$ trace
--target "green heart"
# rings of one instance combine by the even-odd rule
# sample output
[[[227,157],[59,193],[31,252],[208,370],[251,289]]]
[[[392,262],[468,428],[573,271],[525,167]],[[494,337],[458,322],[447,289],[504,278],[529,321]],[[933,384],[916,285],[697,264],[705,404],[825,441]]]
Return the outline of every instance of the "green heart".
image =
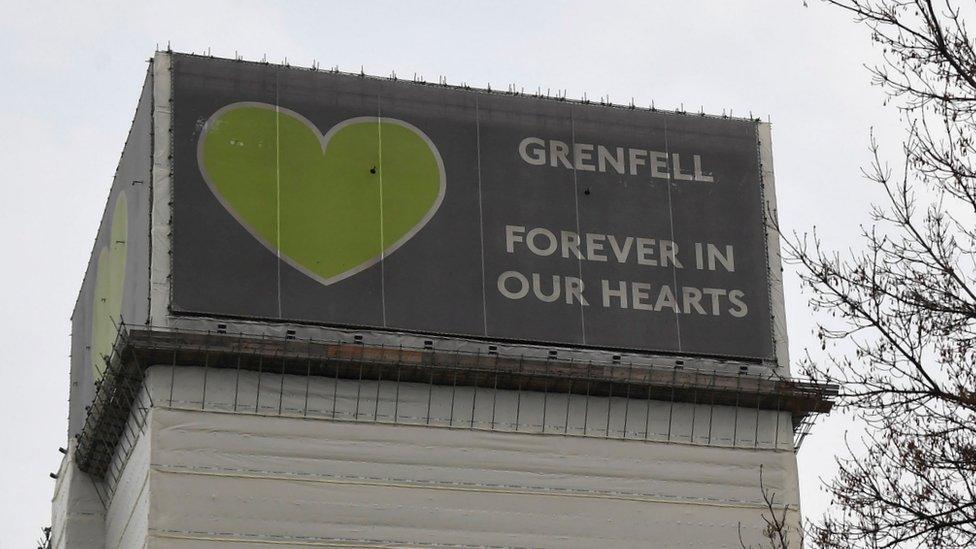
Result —
[[[127,249],[127,201],[125,192],[121,191],[117,197],[112,215],[108,243],[100,249],[96,263],[95,286],[92,308],[92,339],[90,347],[94,380],[100,380],[105,370],[105,357],[110,356],[121,319]]]
[[[443,164],[436,147],[422,131],[404,121],[375,117],[357,117],[341,122],[322,135],[314,124],[297,113],[272,105],[248,102],[231,104],[217,111],[205,125],[198,144],[198,163],[206,182],[225,208],[260,242],[299,270],[324,284],[331,284],[364,270],[399,248],[428,222],[442,202],[446,186]]]

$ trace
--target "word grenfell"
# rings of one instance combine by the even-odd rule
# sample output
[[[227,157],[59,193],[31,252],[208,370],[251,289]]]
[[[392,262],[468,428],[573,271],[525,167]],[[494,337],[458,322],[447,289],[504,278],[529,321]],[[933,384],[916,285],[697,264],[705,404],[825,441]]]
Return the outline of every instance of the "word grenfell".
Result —
[[[621,175],[640,175],[647,172],[652,178],[711,183],[716,181],[712,174],[703,170],[701,155],[692,154],[689,164],[687,157],[683,161],[681,154],[656,151],[638,148],[610,147],[585,143],[568,143],[558,140],[547,140],[536,137],[526,137],[519,142],[518,153],[522,160],[530,165],[541,166],[560,167],[573,170],[596,172],[615,172]]]

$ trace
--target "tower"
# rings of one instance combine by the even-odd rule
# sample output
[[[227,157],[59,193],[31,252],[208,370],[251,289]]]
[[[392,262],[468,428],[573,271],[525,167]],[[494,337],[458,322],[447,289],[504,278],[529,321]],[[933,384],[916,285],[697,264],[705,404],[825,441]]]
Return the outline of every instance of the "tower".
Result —
[[[798,513],[795,448],[806,418],[830,408],[830,391],[790,379],[785,326],[769,127],[760,121],[668,112],[163,52],[153,57],[72,319],[71,445],[55,491],[54,547],[390,546],[451,547],[737,547],[739,524],[747,541],[760,536],[764,507],[759,479]]]

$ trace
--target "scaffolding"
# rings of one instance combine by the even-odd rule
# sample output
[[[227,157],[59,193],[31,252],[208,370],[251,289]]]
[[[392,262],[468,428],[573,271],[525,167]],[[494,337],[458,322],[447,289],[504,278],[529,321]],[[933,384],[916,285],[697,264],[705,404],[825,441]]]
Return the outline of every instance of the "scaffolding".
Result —
[[[648,415],[652,401],[682,403],[756,410],[756,444],[758,439],[760,409],[790,413],[794,448],[802,441],[814,416],[830,411],[838,387],[778,377],[708,371],[672,363],[667,366],[625,364],[613,359],[581,362],[551,353],[548,359],[462,351],[441,352],[430,345],[415,347],[365,344],[355,335],[351,341],[330,341],[238,333],[122,325],[119,330],[102,379],[96,385],[95,396],[78,439],[77,460],[80,469],[112,484],[120,472],[112,469],[113,458],[119,449],[127,456],[142,429],[155,397],[144,389],[146,370],[153,365],[168,365],[175,380],[177,370],[190,366],[202,369],[201,398],[192,405],[204,409],[208,406],[207,381],[211,376],[235,376],[232,412],[382,422],[404,422],[396,411],[402,401],[400,385],[422,384],[428,387],[426,418],[422,412],[411,420],[432,425],[431,395],[435,389],[448,391],[451,416],[434,423],[457,428],[496,428],[496,400],[503,391],[516,392],[515,424],[503,426],[508,430],[520,431],[518,407],[522,396],[533,393],[542,400],[541,432],[570,435],[569,402],[575,396],[584,397],[587,406],[592,396],[625,399],[623,434],[610,428],[610,402],[606,406],[606,429],[588,433],[584,416],[582,435],[609,438],[641,438],[641,432],[627,433],[627,416],[631,401],[644,401]],[[295,376],[304,380],[304,401],[285,407],[283,394],[278,397],[277,406],[239,405],[240,376],[257,374],[259,401],[263,374],[280,375],[280,387],[265,387],[264,391],[285,391],[284,377]],[[343,380],[356,381],[354,416],[343,418],[336,410],[334,399],[331,411],[310,407],[309,396],[313,381],[334,380],[334,388]],[[546,417],[547,399],[565,398],[565,426],[553,429]],[[472,391],[470,416],[455,418],[455,395],[462,389]],[[393,414],[379,414],[380,386],[393,385]],[[481,393],[481,405],[490,406],[490,424],[476,423],[474,409]],[[376,389],[371,411],[360,412],[360,402],[372,397],[361,393],[365,382]],[[154,396],[169,400],[158,404],[172,407],[187,406],[187,402],[174,402],[172,381],[168,394]],[[645,420],[644,441],[651,434]]]

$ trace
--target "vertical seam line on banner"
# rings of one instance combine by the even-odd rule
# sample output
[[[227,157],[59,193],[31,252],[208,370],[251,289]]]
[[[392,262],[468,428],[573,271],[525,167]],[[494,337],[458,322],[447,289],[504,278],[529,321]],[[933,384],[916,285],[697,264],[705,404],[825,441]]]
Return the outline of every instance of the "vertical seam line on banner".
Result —
[[[477,158],[478,192],[479,219],[481,267],[483,319],[483,332],[486,337],[488,335],[487,324],[487,300],[486,295],[487,291],[485,267],[484,234],[484,222],[483,209],[482,186],[481,152],[480,133],[480,105],[478,95],[475,93],[476,121],[476,146]]]
[[[153,290],[153,250],[154,240],[153,236],[154,208],[154,190],[155,184],[154,175],[155,171],[156,131],[155,119],[156,115],[156,83],[155,74],[156,66],[155,57],[150,60],[150,65],[148,79],[150,88],[149,93],[149,135],[150,145],[149,149],[148,194],[148,227],[149,236],[147,249],[149,260],[146,266],[146,279],[149,283],[150,290],[146,294],[147,312],[147,319],[151,325],[153,321]]]
[[[278,74],[276,70],[275,93],[276,159],[276,272],[276,287],[277,307],[278,317],[282,318],[281,279],[281,209],[280,168],[280,112],[278,82]]]
[[[576,166],[575,153],[573,157],[572,167],[574,187],[574,200],[576,219],[576,231],[578,239],[581,232],[578,181],[578,176]],[[582,297],[585,287],[581,289],[580,310],[580,320],[582,344],[586,344],[585,314]],[[571,122],[571,133],[573,152],[575,152],[576,139],[575,132],[575,109],[571,104],[570,108]],[[577,252],[578,272],[581,286],[583,286],[583,271],[582,267],[583,261],[581,252]]]
[[[676,337],[677,335],[678,352],[682,351],[682,347],[680,323],[680,315],[677,303],[677,294],[679,291],[677,283],[677,274],[675,246],[676,246],[673,213],[671,188],[673,179],[673,171],[681,166],[674,166],[672,162],[672,156],[670,145],[669,126],[665,119],[665,146],[667,158],[667,162],[672,163],[671,169],[668,170],[667,191],[669,215],[669,222],[671,242],[670,258],[674,291]]]
[[[387,326],[385,294],[385,255],[384,232],[383,170],[382,147],[382,122],[381,99],[378,94],[377,102],[378,152],[379,194],[379,212],[380,260],[381,282],[381,301],[382,319],[383,327]]]

